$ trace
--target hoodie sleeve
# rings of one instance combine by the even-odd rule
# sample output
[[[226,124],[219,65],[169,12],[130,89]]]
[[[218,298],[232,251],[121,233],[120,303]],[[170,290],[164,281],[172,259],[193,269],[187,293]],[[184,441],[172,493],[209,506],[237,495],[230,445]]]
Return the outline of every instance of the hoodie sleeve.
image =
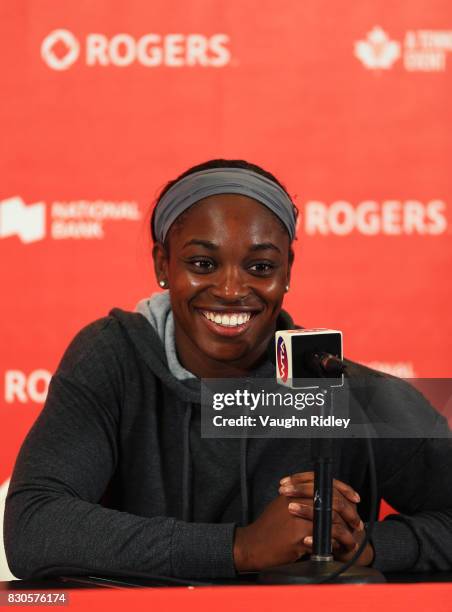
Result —
[[[380,494],[399,514],[390,515],[383,521],[376,523],[372,539],[375,552],[374,566],[382,571],[446,571],[452,569],[452,444],[451,433],[446,419],[438,413],[418,391],[403,381],[394,381],[394,395],[386,393],[387,409],[395,413],[407,410],[416,415],[426,434],[436,436],[427,438],[380,439],[376,445],[378,475]]]
[[[99,503],[118,465],[118,435],[123,378],[111,333],[112,320],[107,318],[93,324],[81,332],[71,344],[51,382],[45,406],[26,438],[18,455],[5,505],[4,540],[8,564],[15,577],[27,578],[53,574],[119,571],[124,573],[138,571],[156,575],[193,578],[234,576],[233,546],[235,524],[196,524],[162,516],[149,518],[103,507]]]
[[[407,463],[392,476],[382,487],[381,491],[385,500],[401,514],[387,516],[385,520],[376,524],[372,539],[375,551],[375,567],[384,571],[451,571],[452,562],[452,440],[429,439],[421,442]]]

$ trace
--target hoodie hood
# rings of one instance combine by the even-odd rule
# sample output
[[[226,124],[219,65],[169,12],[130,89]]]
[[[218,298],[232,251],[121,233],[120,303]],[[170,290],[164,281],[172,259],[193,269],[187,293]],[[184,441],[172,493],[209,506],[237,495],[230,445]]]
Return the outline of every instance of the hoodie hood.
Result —
[[[146,364],[155,376],[161,380],[162,384],[171,389],[181,401],[199,403],[200,399],[200,379],[195,377],[179,380],[170,369],[164,343],[161,338],[158,331],[147,317],[139,312],[131,312],[116,308],[108,314],[118,321],[123,331],[134,346],[139,356]]]
[[[178,360],[175,342],[175,338],[174,319],[171,307],[169,292],[167,291],[160,293],[154,293],[151,297],[140,300],[134,310],[144,316],[157,333],[163,345],[169,369],[174,376],[179,380],[185,380],[191,378],[196,378],[194,374],[183,367]]]

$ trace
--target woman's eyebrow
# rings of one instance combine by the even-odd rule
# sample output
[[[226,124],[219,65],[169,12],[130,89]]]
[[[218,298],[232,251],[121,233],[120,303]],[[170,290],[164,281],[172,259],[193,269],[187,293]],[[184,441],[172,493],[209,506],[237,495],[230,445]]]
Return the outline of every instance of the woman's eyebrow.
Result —
[[[264,242],[266,243],[261,243],[255,244],[250,246],[249,250],[254,252],[255,251],[266,250],[270,249],[275,250],[281,253],[280,249],[273,243],[269,242]]]
[[[206,240],[197,239],[193,239],[183,244],[183,248],[191,245],[202,246],[208,249],[213,250],[218,250],[219,246],[214,243],[210,241]]]
[[[183,248],[194,245],[197,246],[202,246],[210,250],[218,250],[219,246],[213,242],[208,240],[196,239],[192,239],[183,244]],[[273,243],[269,242],[260,243],[254,244],[249,247],[249,251],[253,252],[265,250],[275,250],[281,254],[281,250]]]

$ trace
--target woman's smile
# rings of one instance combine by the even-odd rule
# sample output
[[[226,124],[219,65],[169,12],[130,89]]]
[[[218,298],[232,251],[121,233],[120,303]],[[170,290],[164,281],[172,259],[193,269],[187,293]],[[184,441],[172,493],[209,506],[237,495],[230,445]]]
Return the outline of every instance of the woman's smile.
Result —
[[[244,311],[231,309],[226,311],[222,310],[196,310],[201,316],[207,329],[216,334],[227,337],[232,337],[243,334],[250,328],[257,313],[248,311]]]

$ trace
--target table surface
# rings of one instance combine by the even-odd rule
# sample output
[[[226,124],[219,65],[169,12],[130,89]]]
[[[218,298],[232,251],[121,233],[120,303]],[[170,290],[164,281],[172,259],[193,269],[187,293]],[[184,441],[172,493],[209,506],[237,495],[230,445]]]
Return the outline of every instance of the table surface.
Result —
[[[204,611],[215,612],[268,612],[278,610],[292,611],[298,606],[316,610],[331,610],[335,612],[401,612],[405,611],[414,612],[431,610],[435,612],[452,612],[452,583],[419,583],[414,584],[356,585],[290,586],[232,586],[198,587],[122,588],[117,589],[105,588],[68,589],[69,610],[86,610],[107,611],[142,610],[157,612],[167,612],[171,611],[198,612]],[[32,606],[38,608],[49,610],[49,606]]]
[[[0,590],[5,591],[40,592],[65,591],[69,597],[69,610],[94,610],[98,611],[151,610],[155,612],[169,612],[173,610],[188,612],[255,612],[264,612],[278,610],[293,610],[295,605],[309,606],[317,610],[331,610],[335,612],[401,612],[405,610],[412,612],[431,610],[435,612],[452,612],[452,574],[394,575],[388,577],[396,582],[374,585],[260,586],[253,585],[177,586],[153,587],[150,580],[147,586],[126,586],[130,582],[137,584],[138,580],[124,579],[103,580],[99,578],[71,577],[61,579],[0,582]],[[418,582],[422,579],[433,582]],[[34,604],[33,608],[44,608]],[[45,609],[49,611],[48,604]]]

